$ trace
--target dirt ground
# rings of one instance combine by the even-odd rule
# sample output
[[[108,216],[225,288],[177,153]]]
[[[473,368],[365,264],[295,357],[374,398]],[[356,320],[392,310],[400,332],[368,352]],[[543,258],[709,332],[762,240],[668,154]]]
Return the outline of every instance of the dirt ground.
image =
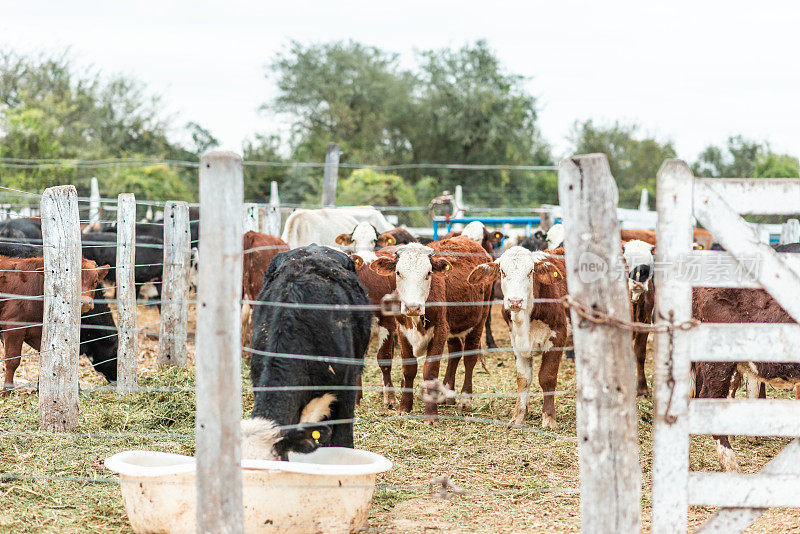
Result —
[[[472,409],[465,413],[452,406],[441,406],[442,423],[435,427],[425,426],[420,419],[422,406],[416,398],[412,418],[400,418],[381,404],[381,380],[373,347],[367,358],[364,400],[356,412],[359,419],[355,426],[356,446],[383,454],[394,462],[392,470],[379,476],[367,532],[579,532],[580,524],[578,463],[575,430],[575,375],[573,362],[564,358],[559,375],[556,405],[559,428],[551,432],[541,431],[541,394],[534,385],[526,428],[508,428],[505,423],[513,411],[515,388],[513,353],[505,352],[487,355],[485,371],[480,365],[475,373],[475,393]],[[157,339],[143,334],[139,340],[139,383],[145,391],[126,397],[98,389],[105,382],[82,358],[81,377],[80,424],[68,435],[50,435],[37,432],[35,385],[0,401],[0,532],[130,532],[117,483],[102,464],[103,459],[122,450],[139,448],[193,454],[194,404],[193,343],[190,347],[189,368],[156,369]],[[643,531],[649,531],[652,398],[639,398],[642,489]],[[737,437],[732,442],[744,471],[756,472],[788,441],[783,439]],[[800,532],[800,511],[779,509],[768,511],[748,532]],[[691,449],[691,469],[715,471],[719,469],[712,440],[706,436],[694,437]],[[442,498],[429,490],[430,479],[446,475],[466,492]],[[35,384],[38,372],[36,355],[25,358],[16,376],[17,382]],[[140,308],[139,324],[157,332],[158,313],[154,308]],[[509,346],[508,331],[495,308],[495,336],[500,346]],[[692,526],[698,526],[714,510],[696,508],[689,510]],[[252,408],[252,394],[244,393],[245,414]],[[400,384],[400,366],[396,359],[393,373],[396,385]],[[241,370],[246,389],[249,385],[247,363]],[[787,396],[791,393],[768,390],[768,396]]]

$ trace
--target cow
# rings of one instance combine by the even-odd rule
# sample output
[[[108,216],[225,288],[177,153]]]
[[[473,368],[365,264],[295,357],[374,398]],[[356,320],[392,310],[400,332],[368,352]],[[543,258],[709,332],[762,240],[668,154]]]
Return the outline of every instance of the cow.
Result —
[[[43,310],[44,306],[43,301],[37,298],[7,298],[0,300],[0,326],[5,352],[5,377],[3,394],[7,394],[14,389],[13,376],[20,363],[23,342],[36,350],[40,349],[42,333]],[[41,297],[44,293],[44,258],[15,258],[0,256],[0,293],[11,294],[29,297]],[[108,273],[109,265],[99,266],[92,260],[82,259],[81,274],[81,313],[85,313],[94,308],[93,295],[98,285]]]
[[[0,222],[0,238],[24,239],[28,239],[41,242],[42,238],[41,221],[39,218],[16,218]]]
[[[417,358],[424,354],[426,358],[423,370],[423,378],[426,382],[438,380],[440,363],[446,342],[449,354],[444,380],[445,388],[454,389],[456,369],[463,353],[465,374],[459,406],[465,410],[471,406],[472,374],[479,357],[481,337],[489,307],[483,303],[490,299],[491,285],[476,288],[467,282],[467,278],[475,267],[492,260],[481,245],[464,236],[433,242],[430,247],[414,243],[398,247],[391,256],[380,255],[370,265],[370,269],[383,276],[395,277],[397,294],[401,303],[400,315],[396,317],[403,360],[402,392],[398,412],[409,413],[413,404],[413,383],[417,373]],[[425,400],[425,423],[436,424],[438,417],[437,403],[428,396]],[[436,304],[447,302],[446,306]]]
[[[656,236],[655,231],[647,229],[620,229],[620,235],[621,241],[624,243],[635,240],[642,241],[653,246],[656,244]]]
[[[557,223],[550,227],[546,234],[547,248],[551,250],[565,246],[564,245],[564,241],[565,229],[562,223]]]
[[[17,238],[13,239],[5,238],[0,238],[0,256],[17,257],[22,258],[43,257],[41,239],[35,240],[24,238]]]
[[[254,332],[250,371],[254,392],[254,407],[249,419],[243,426],[245,456],[256,458],[284,457],[289,449],[308,453],[320,445],[353,447],[353,422],[356,392],[356,380],[363,368],[363,359],[369,343],[372,314],[365,310],[306,307],[302,305],[367,306],[369,302],[351,259],[341,252],[322,246],[310,245],[277,254],[268,266],[258,300],[264,303],[278,303],[283,305],[258,304],[254,313]],[[330,433],[324,431],[325,425],[307,426],[328,416],[337,421]]]
[[[520,240],[518,245],[531,251],[539,251],[546,250],[548,247],[547,237],[545,232],[538,228],[534,233]]]
[[[335,238],[343,233],[350,233],[361,222],[366,222],[375,227],[379,234],[394,229],[377,209],[370,207],[355,207],[353,208],[327,208],[311,210],[305,209],[296,210],[287,219],[281,237],[291,248],[295,248],[313,243],[328,246],[336,246]]]
[[[503,317],[510,329],[512,346],[516,360],[518,399],[510,424],[523,426],[527,412],[533,365],[532,356],[533,352],[542,353],[542,358],[538,378],[543,391],[542,428],[557,428],[554,395],[561,356],[569,334],[568,320],[564,306],[556,301],[566,295],[566,270],[563,258],[563,249],[532,252],[517,245],[507,250],[494,262],[477,266],[470,274],[468,279],[471,284],[487,285],[499,278],[502,286],[504,301]]]
[[[156,296],[160,295],[160,282],[162,278],[163,262],[163,243],[161,239],[136,235],[134,275],[137,295],[144,285],[150,282],[159,282],[154,284]],[[85,258],[93,260],[99,264],[109,264],[111,268],[106,280],[116,284],[117,234],[108,232],[90,232],[82,235],[82,251]]]
[[[701,287],[693,289],[692,316],[702,322],[719,323],[795,323],[790,315],[763,289],[736,288],[716,288]],[[727,398],[737,378],[737,372],[760,383],[766,383],[781,389],[796,388],[800,383],[800,364],[794,363],[746,362],[697,362],[692,365],[695,378],[695,396],[699,398]],[[714,435],[719,463],[725,471],[738,471],[739,466],[728,437]]]
[[[628,274],[628,285],[633,321],[641,323],[652,324],[655,299],[655,289],[653,277],[655,267],[654,246],[648,242],[634,239],[623,244],[623,256]],[[648,336],[648,332],[633,332],[633,344],[634,352],[637,362],[637,395],[647,395],[648,389],[644,368],[646,357],[646,349]]]
[[[248,231],[243,236],[243,294],[246,300],[252,301],[256,300],[263,285],[264,274],[272,260],[278,253],[289,250],[288,245],[278,237],[253,231]],[[251,307],[246,301],[242,307],[242,321],[243,347],[249,343],[250,333],[250,313]]]
[[[379,234],[376,228],[371,224],[367,222],[359,222],[350,233],[342,233],[335,238],[335,243],[344,247],[351,247],[353,253],[361,256],[364,261],[370,262],[376,258],[375,252],[376,248],[381,248],[395,244],[395,240],[391,235],[385,234]]]
[[[103,375],[109,383],[114,383],[117,378],[117,363],[118,340],[117,327],[110,309],[105,300],[102,289],[102,283],[98,283],[93,294],[93,309],[81,315],[80,344],[79,354],[85,355],[93,365],[94,369]],[[8,256],[18,258],[42,258],[42,244],[14,244],[0,243],[0,256]]]
[[[390,409],[398,406],[391,375],[391,370],[395,344],[397,326],[393,316],[384,314],[379,308],[373,316],[370,343],[375,340],[378,346],[377,359],[382,375],[384,388],[383,393],[383,403]],[[359,279],[366,290],[371,304],[380,306],[383,298],[396,290],[395,276],[381,276],[369,268],[370,262],[355,254],[350,256],[354,262]],[[388,247],[378,251],[378,254],[392,256],[396,251],[396,247]],[[357,402],[361,397],[360,389],[357,396]]]
[[[392,230],[383,233],[382,235],[391,236],[394,240],[393,245],[402,245],[411,243],[420,242],[419,238],[416,237],[404,228],[399,228],[399,227]]]
[[[500,245],[505,237],[503,233],[499,231],[490,232],[480,221],[472,221],[466,225],[462,231],[452,231],[445,235],[443,239],[446,239],[459,236],[464,236],[480,244],[487,253],[493,258],[497,257],[497,249]],[[497,345],[493,337],[491,326],[491,307],[487,316],[485,326],[486,346],[490,349],[496,349]],[[495,283],[492,288],[490,300],[499,300],[503,298],[499,283]]]

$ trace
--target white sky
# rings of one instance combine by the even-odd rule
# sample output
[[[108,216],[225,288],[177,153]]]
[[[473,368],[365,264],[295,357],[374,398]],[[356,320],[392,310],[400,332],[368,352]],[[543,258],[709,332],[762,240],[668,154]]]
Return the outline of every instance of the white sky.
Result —
[[[262,68],[290,39],[320,42],[349,38],[402,54],[404,64],[412,65],[414,49],[454,47],[485,37],[510,71],[531,77],[527,87],[539,99],[540,127],[560,156],[567,150],[566,137],[574,120],[635,121],[648,133],[674,141],[681,157],[692,160],[707,143],[721,144],[732,133],[770,142],[774,149],[800,155],[800,3],[787,1],[713,2],[673,0],[669,2],[561,1],[376,1],[219,2],[196,0],[121,2],[78,0],[59,2],[37,0],[0,0],[0,44],[22,52],[57,52],[69,46],[79,63],[135,77],[163,96],[167,111],[177,114],[179,124],[192,120],[211,130],[227,148],[240,149],[243,138],[274,129],[277,119],[256,109],[275,94]]]

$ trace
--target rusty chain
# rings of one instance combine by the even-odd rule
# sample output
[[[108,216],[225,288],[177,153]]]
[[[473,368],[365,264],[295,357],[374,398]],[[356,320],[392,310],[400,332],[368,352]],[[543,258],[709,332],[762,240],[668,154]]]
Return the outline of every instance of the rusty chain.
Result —
[[[691,319],[678,324],[666,324],[656,325],[624,320],[610,315],[600,311],[594,310],[576,301],[569,295],[564,295],[560,300],[564,307],[575,311],[582,319],[586,319],[594,324],[604,324],[617,327],[634,332],[661,333],[665,333],[677,330],[688,330],[700,324],[697,319]]]

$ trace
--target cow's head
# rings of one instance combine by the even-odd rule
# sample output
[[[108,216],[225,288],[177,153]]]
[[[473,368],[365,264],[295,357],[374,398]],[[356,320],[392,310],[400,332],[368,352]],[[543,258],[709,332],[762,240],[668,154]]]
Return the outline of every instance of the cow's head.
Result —
[[[396,275],[396,285],[398,297],[401,302],[401,313],[410,316],[422,316],[425,312],[425,304],[429,295],[433,276],[448,272],[451,268],[450,262],[443,257],[434,255],[435,251],[429,247],[415,243],[411,243],[397,248],[393,256],[379,256],[369,266],[375,272],[384,276]]]
[[[623,256],[628,272],[628,285],[631,297],[631,301],[634,303],[638,302],[642,294],[648,291],[653,276],[655,263],[653,254],[654,246],[646,242],[639,240],[632,240],[627,242],[623,246]]]
[[[563,276],[550,260],[547,253],[540,251],[533,252],[521,246],[514,246],[505,251],[498,259],[491,263],[479,265],[470,273],[468,281],[473,284],[483,284],[490,283],[500,277],[504,300],[504,308],[509,311],[519,311],[529,309],[533,306],[533,300],[539,292],[537,287],[541,284],[555,284],[559,282],[559,277]]]
[[[391,235],[385,234],[379,234],[374,226],[367,222],[360,222],[350,234],[340,234],[335,239],[336,243],[343,246],[352,246],[354,252],[358,254],[362,254],[366,252],[372,252],[376,249],[395,244],[395,240]]]
[[[107,276],[110,266],[108,265],[99,266],[92,260],[82,259],[81,274],[81,313],[86,313],[94,308],[94,293],[97,286]]]
[[[565,233],[564,226],[559,223],[553,225],[546,234],[546,238],[548,249],[553,249],[562,246],[564,241]]]
[[[331,431],[328,425],[318,423],[331,415],[331,404],[337,399],[334,395],[327,393],[322,396],[314,399],[305,406],[300,416],[300,423],[289,428],[280,428],[274,421],[261,417],[252,417],[241,421],[242,458],[247,459],[272,460],[287,460],[288,452],[310,453],[317,449],[322,441],[328,441]]]

